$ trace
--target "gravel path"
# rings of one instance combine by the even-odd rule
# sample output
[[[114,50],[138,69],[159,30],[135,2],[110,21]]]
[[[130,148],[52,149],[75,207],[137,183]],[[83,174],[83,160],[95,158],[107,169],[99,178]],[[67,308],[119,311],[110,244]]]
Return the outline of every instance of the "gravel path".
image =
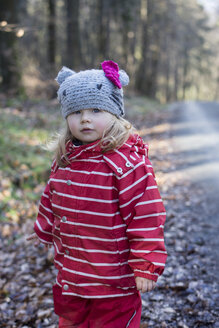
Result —
[[[218,284],[218,257],[219,241],[218,237],[219,225],[219,203],[218,199],[219,181],[219,103],[192,103],[174,104],[166,113],[161,122],[160,130],[164,129],[163,138],[166,146],[167,156],[171,164],[166,170],[164,177],[166,184],[162,184],[161,193],[165,200],[167,210],[166,237],[167,250],[169,254],[166,269],[162,278],[159,282],[157,290],[153,293],[143,296],[145,308],[142,315],[146,320],[145,327],[175,327],[190,328],[219,327],[218,316],[218,303],[219,299]],[[158,136],[162,139],[162,134]]]

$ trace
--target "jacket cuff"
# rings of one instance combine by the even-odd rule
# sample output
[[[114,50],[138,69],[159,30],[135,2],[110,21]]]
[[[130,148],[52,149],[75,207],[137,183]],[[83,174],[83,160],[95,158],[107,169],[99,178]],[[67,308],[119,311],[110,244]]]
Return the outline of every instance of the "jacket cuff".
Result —
[[[150,273],[149,271],[141,271],[136,269],[135,271],[134,269],[134,277],[140,277],[155,281],[156,282],[157,280],[159,275],[157,274]]]

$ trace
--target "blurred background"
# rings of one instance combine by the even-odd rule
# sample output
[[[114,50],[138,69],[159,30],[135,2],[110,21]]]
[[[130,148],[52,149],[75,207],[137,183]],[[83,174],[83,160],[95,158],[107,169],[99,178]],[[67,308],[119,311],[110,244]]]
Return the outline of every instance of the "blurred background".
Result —
[[[55,91],[53,80],[58,70],[64,65],[76,70],[95,67],[100,68],[101,61],[108,59],[114,60],[129,73],[131,82],[129,88],[141,94],[158,100],[163,103],[178,100],[190,99],[213,100],[218,99],[219,87],[219,6],[218,0],[161,0],[157,1],[149,0],[55,0],[9,0],[0,2],[0,75],[1,91],[11,94],[15,93],[27,97],[37,97],[41,96],[54,97]]]
[[[158,184],[167,212],[167,219],[165,227],[165,242],[169,256],[165,270],[154,291],[143,295],[142,328],[218,328],[218,275],[219,183],[219,0],[0,0],[0,240],[0,327],[13,328],[56,328],[58,319],[53,310],[52,289],[55,279],[52,250],[46,252],[43,247],[36,249],[31,243],[26,241],[26,235],[33,232],[33,224],[38,211],[38,204],[48,178],[53,154],[45,150],[45,144],[63,126],[56,94],[58,86],[54,79],[63,65],[76,71],[92,68],[101,68],[101,62],[108,59],[116,62],[130,75],[130,84],[124,88],[126,118],[131,121],[150,147],[149,155],[154,167]]]

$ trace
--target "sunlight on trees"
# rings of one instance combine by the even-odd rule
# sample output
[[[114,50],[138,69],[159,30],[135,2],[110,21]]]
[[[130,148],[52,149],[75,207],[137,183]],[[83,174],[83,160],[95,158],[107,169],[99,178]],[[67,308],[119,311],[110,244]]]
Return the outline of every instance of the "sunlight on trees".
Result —
[[[93,67],[100,68],[100,62],[107,58],[115,61],[129,73],[131,82],[129,88],[150,98],[156,99],[163,103],[177,100],[190,99],[218,100],[219,82],[219,6],[215,1],[211,7],[201,0],[161,0],[157,1],[149,0],[95,0],[67,1],[61,0],[33,1],[29,0],[18,2],[12,0],[0,4],[0,45],[2,50],[0,56],[0,64],[1,86],[3,90],[12,91],[21,90],[21,78],[26,90],[22,91],[29,96],[38,96],[42,89],[49,87],[48,96],[53,97],[55,93],[55,85],[51,82],[62,64],[77,70]],[[25,82],[30,78],[36,81],[36,91]]]

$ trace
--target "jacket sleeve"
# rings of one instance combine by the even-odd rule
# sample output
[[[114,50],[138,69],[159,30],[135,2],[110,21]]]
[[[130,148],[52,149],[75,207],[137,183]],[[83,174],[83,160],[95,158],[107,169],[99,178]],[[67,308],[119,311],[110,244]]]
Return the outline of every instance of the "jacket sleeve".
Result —
[[[159,193],[152,166],[148,158],[144,158],[141,163],[140,161],[127,173],[119,179],[119,200],[120,212],[127,226],[127,230],[126,231],[130,247],[129,264],[133,271],[135,276],[138,276],[156,281],[163,272],[167,255],[164,242],[164,224],[166,215],[163,203]]]
[[[38,237],[41,241],[42,243],[51,244],[52,244],[53,239],[53,235],[52,230],[54,219],[51,203],[51,202],[50,179],[49,179],[40,200],[38,213],[37,218],[34,225],[34,230]],[[50,177],[54,172],[56,165],[54,161],[51,168],[51,172]]]

